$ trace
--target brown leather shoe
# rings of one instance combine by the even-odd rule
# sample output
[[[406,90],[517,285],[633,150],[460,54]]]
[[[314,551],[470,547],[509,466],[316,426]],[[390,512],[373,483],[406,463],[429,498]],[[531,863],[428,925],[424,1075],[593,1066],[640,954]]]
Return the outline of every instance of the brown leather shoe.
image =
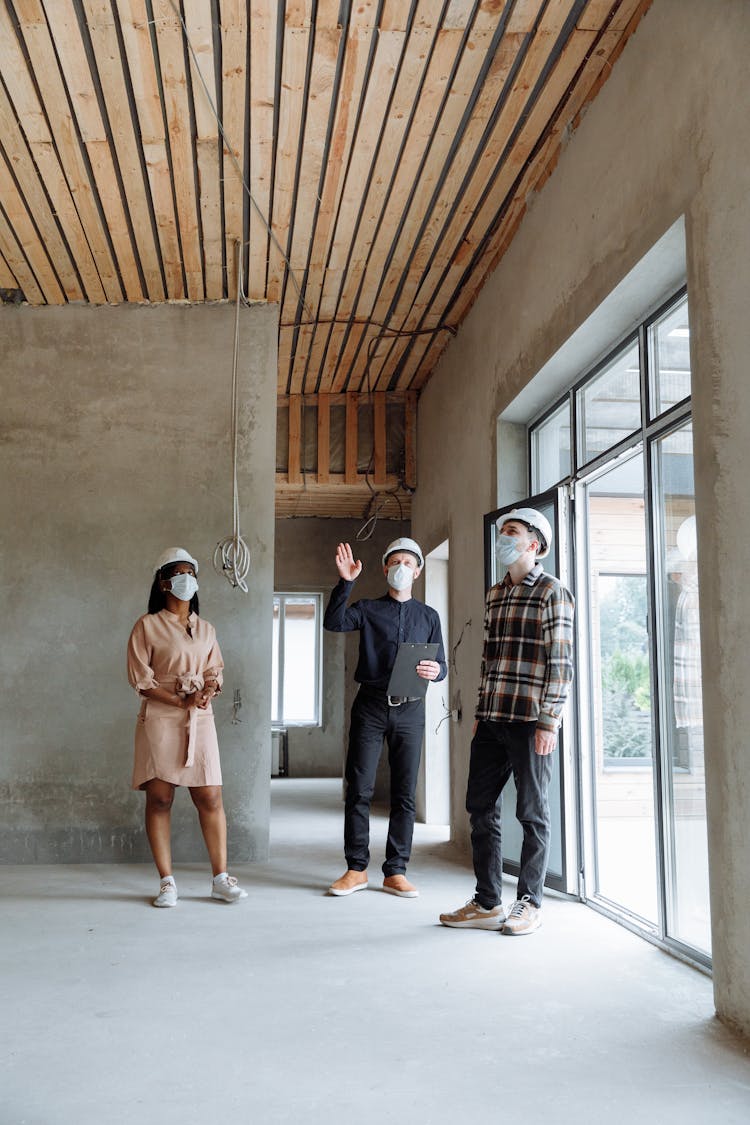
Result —
[[[349,869],[346,873],[334,882],[328,889],[329,894],[335,896],[346,896],[358,891],[366,889],[369,885],[368,880],[367,871],[360,871]]]
[[[418,897],[419,893],[416,887],[408,881],[403,874],[394,875],[386,877],[383,882],[383,888],[386,892],[400,897],[409,898],[413,898]]]

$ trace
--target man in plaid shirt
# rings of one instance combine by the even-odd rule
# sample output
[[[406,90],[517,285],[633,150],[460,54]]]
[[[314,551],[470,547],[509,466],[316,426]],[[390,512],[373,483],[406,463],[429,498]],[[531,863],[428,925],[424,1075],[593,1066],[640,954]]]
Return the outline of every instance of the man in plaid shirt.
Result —
[[[506,934],[529,934],[541,926],[541,903],[550,842],[548,790],[562,709],[572,682],[573,596],[556,578],[545,573],[538,560],[548,555],[553,529],[543,514],[532,508],[519,508],[498,519],[497,556],[507,568],[506,576],[487,594],[481,676],[472,744],[466,805],[470,818],[476,893],[461,909],[440,915],[440,921],[448,927],[499,930]],[[524,830],[516,901],[505,916],[501,902],[502,876],[500,794],[512,773],[517,787],[516,815]]]

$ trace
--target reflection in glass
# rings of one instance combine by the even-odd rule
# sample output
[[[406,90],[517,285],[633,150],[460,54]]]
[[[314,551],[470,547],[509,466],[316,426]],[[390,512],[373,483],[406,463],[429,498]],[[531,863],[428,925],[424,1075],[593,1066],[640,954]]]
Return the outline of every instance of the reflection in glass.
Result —
[[[691,374],[689,345],[690,339],[687,298],[683,298],[679,304],[673,308],[652,326],[649,332],[650,360],[650,385],[651,417],[656,416],[677,403],[689,397],[691,390],[690,382]]]
[[[531,435],[532,445],[532,492],[541,493],[560,481],[569,477],[572,471],[571,456],[571,440],[570,403],[568,399],[552,415],[534,428]]]
[[[589,536],[589,604],[591,627],[591,676],[594,732],[593,775],[597,881],[596,894],[655,925],[658,917],[657,899],[653,754],[647,614],[647,558],[642,455],[638,455],[599,477],[586,488]]]
[[[668,756],[667,776],[669,808],[668,833],[668,930],[672,937],[710,953],[710,924],[706,822],[697,550],[693,484],[692,427],[689,423],[655,443],[658,489],[656,498],[662,534],[661,608],[663,645],[662,661],[664,692],[662,727],[666,735]]]
[[[639,350],[636,342],[618,355],[601,372],[578,391],[577,406],[581,429],[581,459],[584,464],[612,447],[641,427]]]

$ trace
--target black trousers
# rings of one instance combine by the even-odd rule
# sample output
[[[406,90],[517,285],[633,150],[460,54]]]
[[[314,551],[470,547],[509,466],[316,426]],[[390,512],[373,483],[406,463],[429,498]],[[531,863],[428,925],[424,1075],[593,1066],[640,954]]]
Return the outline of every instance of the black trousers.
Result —
[[[390,772],[390,815],[383,873],[387,876],[404,873],[410,857],[415,817],[415,793],[424,732],[425,708],[423,699],[393,707],[389,706],[385,692],[361,687],[352,707],[345,775],[346,787],[344,843],[348,869],[363,871],[369,866],[369,815],[378,764],[385,739],[388,745]]]
[[[479,721],[476,734],[472,741],[466,807],[470,817],[473,860],[476,879],[476,901],[487,910],[499,904],[502,896],[501,793],[512,773],[517,791],[516,816],[524,831],[517,892],[518,900],[527,894],[534,905],[541,906],[550,842],[550,821],[548,789],[552,771],[552,755],[540,756],[535,751],[536,722],[509,722]]]

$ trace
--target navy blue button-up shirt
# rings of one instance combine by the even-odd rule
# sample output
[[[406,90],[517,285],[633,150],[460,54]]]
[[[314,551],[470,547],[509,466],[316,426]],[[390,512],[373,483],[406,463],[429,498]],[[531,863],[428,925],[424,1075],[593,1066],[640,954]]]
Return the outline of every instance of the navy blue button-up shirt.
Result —
[[[439,616],[434,609],[413,598],[401,602],[387,594],[377,599],[362,599],[347,607],[347,601],[354,583],[341,578],[331,593],[324,617],[324,628],[333,632],[360,631],[359,656],[355,677],[357,682],[373,687],[386,689],[400,642],[438,642],[436,661],[441,665],[437,681],[444,679],[447,672]]]

